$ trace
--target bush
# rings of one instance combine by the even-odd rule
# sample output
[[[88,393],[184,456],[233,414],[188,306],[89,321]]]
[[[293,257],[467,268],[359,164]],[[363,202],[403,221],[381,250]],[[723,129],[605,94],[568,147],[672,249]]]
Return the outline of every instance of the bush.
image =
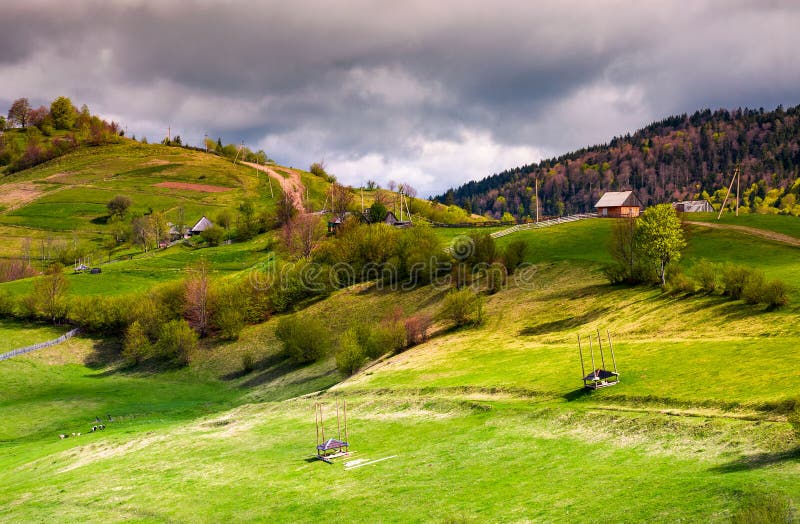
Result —
[[[209,246],[218,246],[222,240],[225,234],[225,230],[220,227],[216,226],[212,226],[203,231],[200,235],[203,240],[206,241]]]
[[[122,356],[130,364],[136,364],[140,363],[152,355],[153,349],[151,342],[142,326],[138,321],[134,321],[127,329],[125,333]]]
[[[422,313],[411,317],[405,320],[406,340],[409,347],[427,341],[428,337],[428,331],[432,322],[430,315]]]
[[[774,308],[784,306],[789,303],[788,290],[788,286],[783,281],[777,280],[773,280],[767,284],[763,295],[764,301],[769,307]]]
[[[239,286],[228,286],[217,291],[211,321],[214,326],[219,330],[219,335],[222,339],[231,340],[237,340],[245,325],[247,310],[247,296],[241,292]]]
[[[363,365],[366,360],[365,350],[359,342],[359,334],[356,328],[351,327],[341,335],[336,355],[336,361],[337,369],[342,373],[346,375],[352,375]]]
[[[689,277],[679,270],[675,270],[670,275],[667,281],[665,289],[669,294],[690,294],[695,292],[695,282]]]
[[[719,280],[720,266],[703,259],[701,259],[693,268],[693,274],[698,284],[700,290],[706,293],[713,293],[719,289],[720,285]]]
[[[278,338],[283,344],[285,353],[298,363],[313,362],[325,356],[329,352],[331,345],[329,331],[317,321],[309,318],[302,318],[298,315],[283,316],[278,322],[275,333]]]
[[[746,303],[755,305],[764,302],[766,287],[766,280],[764,274],[759,271],[751,269],[742,289],[742,297]]]
[[[0,317],[9,318],[13,316],[15,307],[15,302],[11,295],[5,290],[0,290]]]
[[[751,273],[749,268],[743,266],[727,263],[722,268],[722,282],[724,289],[724,294],[734,300],[741,299],[744,288]]]
[[[468,288],[458,290],[453,290],[445,296],[438,314],[438,319],[450,321],[457,327],[469,324],[480,324],[483,320],[483,298],[478,295]]]
[[[528,244],[523,240],[517,239],[510,242],[507,246],[503,254],[503,258],[504,264],[507,269],[509,274],[513,274],[516,269],[524,262],[526,251],[527,253]]]
[[[191,353],[197,349],[198,345],[198,335],[185,320],[173,320],[161,326],[159,339],[156,345],[157,355],[166,358],[173,360],[181,364],[187,364]]]
[[[617,263],[605,265],[602,272],[611,285],[621,284],[627,281],[629,277],[629,272],[627,266]]]

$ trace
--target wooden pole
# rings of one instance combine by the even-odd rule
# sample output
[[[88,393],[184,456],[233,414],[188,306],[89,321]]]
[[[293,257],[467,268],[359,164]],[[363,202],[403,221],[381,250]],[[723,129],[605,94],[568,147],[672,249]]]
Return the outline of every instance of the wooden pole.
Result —
[[[323,405],[319,404],[320,422],[321,432],[322,436],[322,440],[323,444],[325,442],[324,423],[323,415],[322,406]]]
[[[740,172],[738,164],[737,165],[737,177],[736,206],[736,215],[738,218],[739,214],[739,203],[740,195],[739,197],[740,189]]]
[[[336,404],[337,424],[337,440],[341,440],[341,429],[340,420],[339,407],[339,403],[338,400]]]
[[[732,187],[738,173],[738,165],[733,176],[724,200],[717,218],[719,220],[721,216],[721,215],[724,211],[725,205],[732,189]]]
[[[590,335],[589,339],[590,343],[590,352],[592,365],[592,369],[593,373],[594,373],[596,369],[595,364],[593,353],[592,337]]]
[[[535,194],[536,200],[536,222],[538,225],[539,221],[539,201],[538,182],[538,178],[539,177],[535,178],[535,187],[536,187],[535,191],[536,195]]]
[[[315,403],[314,409],[315,415],[316,440],[315,447],[320,444],[319,437],[319,426],[318,407],[318,403]]]
[[[599,328],[597,328],[597,330],[598,342],[600,351],[601,359],[601,363],[602,369],[605,369],[604,356],[602,346],[601,336],[600,335]]]
[[[581,341],[580,334],[578,334],[579,353],[581,362],[582,375],[582,379],[586,377],[585,370],[585,368],[582,354]]]
[[[347,418],[347,413],[346,400],[347,399],[343,400],[344,416],[344,422],[345,440],[348,444],[348,451],[349,449],[349,439],[348,435]]]
[[[607,335],[611,353],[614,370],[615,373],[618,373],[613,349],[613,345],[611,340],[609,331],[607,329]]]

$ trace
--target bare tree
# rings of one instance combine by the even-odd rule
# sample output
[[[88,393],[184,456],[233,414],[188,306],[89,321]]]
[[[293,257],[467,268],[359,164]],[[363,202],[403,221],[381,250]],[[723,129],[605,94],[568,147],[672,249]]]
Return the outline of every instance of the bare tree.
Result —
[[[331,210],[334,215],[342,216],[350,207],[353,201],[354,197],[349,188],[337,183],[333,183],[330,187],[328,194],[329,202],[330,200]]]
[[[325,236],[326,232],[324,221],[320,216],[311,214],[303,214],[295,217],[285,224],[282,229],[282,238],[285,246],[292,254],[308,258],[312,252]]]
[[[27,127],[29,119],[29,115],[31,108],[27,98],[19,98],[13,102],[8,112],[8,119],[9,125],[16,125],[23,128]]]

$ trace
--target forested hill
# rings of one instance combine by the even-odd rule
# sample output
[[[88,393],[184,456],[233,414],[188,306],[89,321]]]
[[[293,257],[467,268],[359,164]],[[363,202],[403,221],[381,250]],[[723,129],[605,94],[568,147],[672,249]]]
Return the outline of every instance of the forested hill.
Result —
[[[712,111],[708,109],[664,119],[634,133],[612,139],[609,143],[583,149],[555,158],[505,171],[478,181],[470,182],[435,198],[443,203],[454,203],[474,213],[491,214],[497,218],[507,211],[518,218],[535,215],[535,179],[539,178],[541,207],[539,212],[550,215],[588,211],[604,191],[634,189],[645,204],[707,196],[714,203],[720,200],[721,188],[727,188],[737,162],[741,162],[743,203],[754,211],[800,215],[800,105],[785,110],[780,106],[774,111],[742,109]]]

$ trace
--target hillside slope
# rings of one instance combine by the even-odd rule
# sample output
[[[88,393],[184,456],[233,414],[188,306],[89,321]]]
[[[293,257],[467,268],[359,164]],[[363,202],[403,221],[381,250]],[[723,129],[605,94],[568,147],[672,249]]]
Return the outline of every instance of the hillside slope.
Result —
[[[700,111],[666,118],[634,133],[612,139],[609,143],[590,147],[544,161],[507,170],[479,181],[470,182],[435,198],[441,202],[454,203],[477,213],[491,212],[496,217],[507,211],[519,217],[535,215],[534,180],[539,179],[541,212],[549,216],[590,211],[602,192],[634,188],[645,205],[692,198],[705,192],[713,198],[715,192],[728,186],[736,164],[743,165],[742,177],[743,205],[754,210],[761,208],[779,208],[796,215],[800,213],[800,184],[795,183],[800,176],[800,105],[786,109],[780,107],[773,111],[741,109],[735,110]]]

